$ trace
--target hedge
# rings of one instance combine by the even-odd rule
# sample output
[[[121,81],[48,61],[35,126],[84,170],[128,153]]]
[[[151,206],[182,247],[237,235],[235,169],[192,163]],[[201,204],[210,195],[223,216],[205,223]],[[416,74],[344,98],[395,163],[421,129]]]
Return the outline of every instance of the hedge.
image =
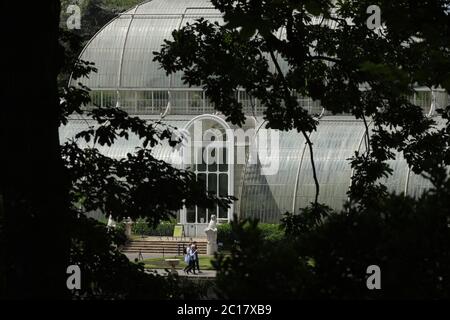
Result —
[[[138,219],[133,223],[132,228],[132,233],[137,235],[152,236],[172,236],[173,234],[174,228],[177,224],[176,220],[166,221],[162,222],[155,228],[149,226],[145,219]]]
[[[280,224],[259,223],[258,227],[261,231],[263,239],[267,241],[273,242],[281,240],[284,236],[284,230],[280,228]],[[218,243],[221,244],[221,248],[225,250],[229,250],[233,242],[233,236],[230,224],[227,223],[223,224],[218,224],[218,233],[217,235]]]

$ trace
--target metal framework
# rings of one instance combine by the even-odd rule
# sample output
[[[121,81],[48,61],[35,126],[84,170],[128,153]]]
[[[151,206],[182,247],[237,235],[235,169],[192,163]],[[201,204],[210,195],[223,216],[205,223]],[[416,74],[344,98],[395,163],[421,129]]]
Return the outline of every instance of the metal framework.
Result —
[[[111,21],[92,38],[81,54],[80,59],[94,62],[99,72],[79,81],[91,89],[92,104],[104,106],[117,106],[133,114],[152,120],[159,120],[163,115],[168,124],[176,127],[189,129],[192,124],[198,121],[214,121],[227,131],[231,126],[220,116],[215,115],[214,105],[207,98],[201,87],[192,88],[182,82],[182,72],[168,77],[154,60],[153,52],[159,50],[164,40],[170,38],[172,31],[201,17],[222,23],[222,16],[208,0],[155,0],[140,4]],[[242,217],[256,217],[265,222],[276,222],[285,211],[298,212],[298,208],[308,205],[314,196],[314,186],[309,159],[309,151],[305,146],[304,138],[296,131],[280,132],[279,171],[274,176],[261,175],[261,165],[248,160],[240,167],[228,164],[228,192],[238,191],[239,204],[234,207]],[[331,116],[319,102],[296,94],[300,105],[319,118],[318,130],[309,136],[314,144],[318,178],[321,185],[320,201],[338,210],[345,200],[353,173],[348,160],[357,150],[361,150],[365,131],[364,123],[349,116]],[[426,180],[414,174],[399,154],[397,159],[391,163],[396,173],[385,182],[390,189],[416,196],[430,186]],[[416,88],[415,93],[409,98],[412,103],[420,106],[429,117],[435,116],[436,110],[449,104],[449,97],[445,91],[439,88]],[[257,137],[263,124],[264,105],[243,90],[236,90],[236,98],[243,104],[245,115],[253,119]],[[120,140],[110,148],[101,148],[101,152],[119,158],[134,150],[140,141],[132,135],[128,141]],[[68,125],[61,128],[61,140],[65,141],[92,123],[89,119],[71,120]],[[173,151],[169,145],[162,144],[154,149],[155,157],[169,162]],[[278,57],[283,72],[288,71],[288,64]],[[208,170],[195,170],[196,174],[210,174]],[[279,30],[278,37],[285,37],[285,30]],[[183,212],[181,222],[186,223],[186,211]],[[228,213],[228,219],[232,218],[233,208]],[[231,152],[237,146],[229,145]]]

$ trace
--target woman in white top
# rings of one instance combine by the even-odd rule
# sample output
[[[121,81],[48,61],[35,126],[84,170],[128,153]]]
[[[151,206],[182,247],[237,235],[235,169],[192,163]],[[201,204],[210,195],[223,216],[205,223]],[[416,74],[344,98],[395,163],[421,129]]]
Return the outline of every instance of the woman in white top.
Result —
[[[191,260],[192,254],[192,243],[190,243],[185,249],[185,253],[184,260],[185,258],[186,268],[185,266],[184,271],[187,275],[192,269],[192,264]]]

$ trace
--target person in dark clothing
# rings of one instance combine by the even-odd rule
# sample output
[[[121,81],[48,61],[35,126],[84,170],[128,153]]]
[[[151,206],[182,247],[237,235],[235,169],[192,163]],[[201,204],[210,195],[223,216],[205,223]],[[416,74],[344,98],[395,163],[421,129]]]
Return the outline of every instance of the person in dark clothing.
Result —
[[[197,251],[195,246],[193,243],[190,249],[190,254],[189,267],[189,271],[192,271],[194,275],[196,274],[195,271],[196,261],[198,254],[197,256]]]
[[[196,267],[199,274],[200,273],[201,273],[199,265],[199,261],[198,250],[197,244],[194,240],[193,246],[194,245],[195,254],[194,269],[194,271]]]

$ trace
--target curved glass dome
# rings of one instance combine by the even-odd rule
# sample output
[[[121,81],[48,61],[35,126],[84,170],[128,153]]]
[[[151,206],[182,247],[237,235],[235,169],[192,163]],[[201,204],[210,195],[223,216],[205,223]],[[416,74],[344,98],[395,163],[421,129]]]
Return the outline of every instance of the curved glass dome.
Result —
[[[89,78],[83,78],[78,81],[89,87],[93,104],[105,106],[114,106],[118,105],[129,113],[138,114],[155,115],[163,113],[195,115],[214,112],[214,106],[209,101],[201,88],[184,85],[181,72],[168,76],[158,63],[153,61],[155,51],[159,51],[165,39],[170,39],[172,32],[197,19],[204,18],[210,21],[222,23],[223,19],[221,14],[209,0],[153,0],[138,5],[115,18],[102,28],[90,41],[81,54],[80,59],[94,63],[99,72],[90,74]],[[448,101],[448,97],[444,91],[419,88],[418,92],[411,97],[411,101],[421,106],[426,113],[432,114],[435,109]],[[251,115],[263,115],[264,108],[257,100],[249,96],[243,90],[236,93],[239,101],[243,104],[245,113]],[[324,113],[319,101],[313,101],[306,97],[298,96],[300,105],[313,114]],[[288,63],[278,56],[279,63],[285,73],[289,69]],[[287,37],[283,28],[277,32],[280,39]],[[334,22],[327,23],[332,27]]]
[[[278,222],[284,213],[289,212],[299,213],[299,209],[307,206],[314,201],[315,193],[315,187],[308,148],[303,137],[297,131],[280,132],[279,152],[271,157],[272,161],[278,162],[278,172],[274,175],[263,175],[259,151],[255,154],[250,153],[243,175],[240,189],[237,196],[240,200],[239,209],[241,216],[257,218],[263,222]],[[317,175],[320,186],[319,202],[324,203],[336,210],[340,210],[347,199],[347,192],[351,184],[351,179],[353,174],[349,160],[357,151],[361,153],[365,152],[364,138],[365,128],[364,123],[351,117],[339,116],[321,118],[317,130],[312,133],[310,138],[314,146],[314,157]],[[427,179],[413,173],[401,153],[396,153],[396,159],[388,162],[393,170],[393,174],[383,181],[390,192],[401,193],[414,197],[418,197],[426,190],[432,187],[431,183]],[[436,128],[442,128],[445,124],[444,119],[436,118]],[[263,150],[266,154],[270,154],[270,150]],[[252,156],[257,158],[252,160]]]
[[[182,73],[168,76],[153,59],[153,51],[159,51],[165,39],[170,39],[172,31],[202,17],[212,21],[223,22],[222,16],[208,0],[153,0],[141,4],[121,14],[110,22],[93,37],[82,52],[80,58],[94,63],[99,71],[79,81],[91,89],[93,104],[104,106],[117,106],[130,113],[152,121],[164,118],[165,122],[181,129],[190,130],[193,123],[202,122],[206,128],[211,129],[217,126],[228,129],[237,129],[226,123],[223,116],[217,114],[201,87],[188,87],[181,82]],[[235,143],[231,150],[217,149],[217,154],[245,154],[243,163],[236,161],[234,165],[212,167],[203,163],[192,166],[198,178],[208,189],[220,194],[226,191],[240,199],[226,213],[218,208],[213,212],[221,219],[229,219],[234,212],[242,217],[255,217],[264,222],[278,222],[284,212],[296,212],[314,200],[315,188],[308,150],[303,136],[296,131],[278,132],[278,153],[271,154],[274,145],[253,152],[254,140],[250,139]],[[355,151],[364,152],[363,136],[365,129],[363,122],[349,116],[329,116],[318,102],[298,95],[299,104],[313,114],[322,114],[317,130],[311,134],[315,152],[314,157],[320,186],[320,201],[335,209],[340,209],[346,200],[353,173],[348,159],[353,156]],[[429,182],[412,172],[400,153],[390,164],[395,171],[385,182],[391,191],[417,196],[430,187]],[[256,139],[261,138],[264,132],[263,107],[259,101],[247,95],[245,91],[236,91],[237,99],[242,103],[247,119],[245,126],[256,131]],[[418,88],[409,100],[423,108],[424,112],[431,116],[436,109],[450,103],[445,90]],[[190,235],[204,235],[202,228],[206,227],[210,212],[200,208],[187,208],[180,216],[180,222],[197,230]],[[128,141],[121,139],[110,148],[102,147],[99,151],[111,157],[122,158],[139,144],[139,139],[132,135]],[[67,125],[60,128],[61,141],[65,141],[90,125],[94,125],[91,119],[72,119]],[[170,162],[178,156],[166,142],[153,149],[155,157]],[[261,151],[278,167],[274,174],[265,174]],[[289,65],[279,57],[283,70],[287,70]],[[278,35],[281,39],[285,37],[284,30],[279,30]]]
[[[81,55],[81,59],[94,62],[98,70],[98,74],[92,74],[89,79],[82,79],[82,83],[92,88],[116,89],[120,88],[147,89],[152,88],[187,87],[182,84],[180,75],[167,77],[164,70],[160,69],[159,65],[153,61],[153,51],[159,51],[164,39],[170,38],[172,31],[179,28],[189,22],[202,17],[212,20],[219,20],[221,16],[208,0],[154,0],[139,5],[121,14],[109,23],[94,36]]]

